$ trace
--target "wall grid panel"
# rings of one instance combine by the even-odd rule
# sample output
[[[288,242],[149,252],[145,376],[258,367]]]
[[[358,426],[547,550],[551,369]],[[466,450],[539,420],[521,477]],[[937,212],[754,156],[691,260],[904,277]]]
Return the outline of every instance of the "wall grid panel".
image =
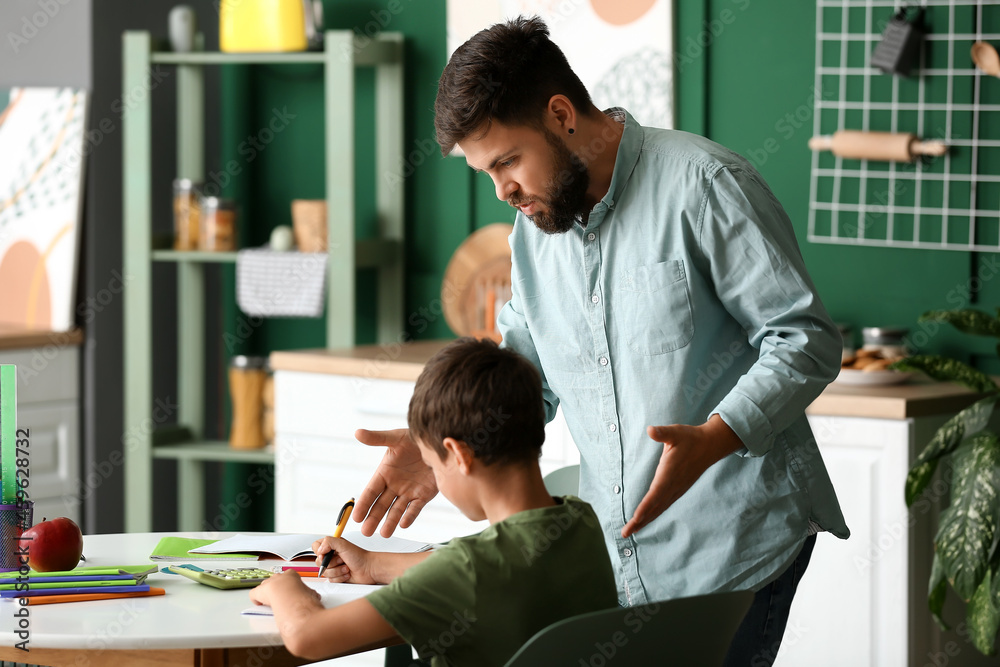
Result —
[[[911,163],[845,159],[828,152],[815,152],[812,157],[808,230],[808,240],[816,243],[1000,252],[1000,78],[986,75],[974,66],[969,51],[977,40],[1000,46],[1000,1],[924,0],[916,4],[889,0],[817,0],[814,136],[830,135],[839,130],[913,132],[921,139],[940,140],[949,146],[948,154]],[[904,6],[923,8],[926,33],[918,64],[908,79],[883,73],[868,63],[887,23]]]

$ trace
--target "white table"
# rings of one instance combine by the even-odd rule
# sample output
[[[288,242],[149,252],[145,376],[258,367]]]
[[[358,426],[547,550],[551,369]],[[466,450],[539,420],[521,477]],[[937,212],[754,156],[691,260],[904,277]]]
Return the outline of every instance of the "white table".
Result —
[[[61,667],[95,666],[176,666],[222,667],[228,665],[265,665],[276,667],[299,665],[310,662],[293,657],[285,650],[273,618],[241,615],[241,611],[251,605],[247,589],[217,590],[178,575],[156,572],[146,580],[152,586],[166,589],[162,596],[21,607],[16,602],[0,601],[0,660]],[[93,535],[83,538],[87,566],[154,565],[147,558],[164,533],[134,533],[110,535]],[[19,640],[14,612],[26,608],[29,613],[29,654],[14,647]],[[200,567],[270,567],[284,562],[279,560],[227,561],[198,561]],[[168,533],[176,536],[221,539],[234,533]],[[82,652],[90,662],[79,660]],[[157,563],[160,570],[169,563]]]

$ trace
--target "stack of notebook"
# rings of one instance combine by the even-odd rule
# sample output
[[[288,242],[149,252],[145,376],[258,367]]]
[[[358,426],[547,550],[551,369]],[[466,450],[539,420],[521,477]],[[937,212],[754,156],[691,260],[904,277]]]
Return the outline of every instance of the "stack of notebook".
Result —
[[[50,572],[29,572],[26,576],[16,571],[0,573],[0,598],[26,598],[26,604],[30,605],[163,595],[164,589],[151,587],[144,582],[149,574],[156,572],[156,566],[141,565],[117,567],[83,567],[68,571]]]

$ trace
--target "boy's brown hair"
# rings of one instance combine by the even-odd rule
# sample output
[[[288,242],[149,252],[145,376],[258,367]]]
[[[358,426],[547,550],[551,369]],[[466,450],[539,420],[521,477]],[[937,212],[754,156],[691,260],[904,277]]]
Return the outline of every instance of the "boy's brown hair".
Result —
[[[589,113],[593,106],[589,93],[559,48],[549,37],[549,30],[540,18],[522,16],[480,31],[455,51],[440,78],[435,107],[436,136],[443,155],[449,154],[456,144],[475,133],[486,133],[493,121],[512,126],[541,126],[544,111],[553,95],[564,94],[582,114]]]
[[[418,378],[409,406],[408,422],[411,439],[434,449],[443,460],[448,456],[442,441],[447,437],[465,442],[485,465],[519,463],[539,459],[544,438],[545,414],[539,373],[529,361],[512,350],[502,349],[493,341],[460,338],[442,349],[431,358]]]

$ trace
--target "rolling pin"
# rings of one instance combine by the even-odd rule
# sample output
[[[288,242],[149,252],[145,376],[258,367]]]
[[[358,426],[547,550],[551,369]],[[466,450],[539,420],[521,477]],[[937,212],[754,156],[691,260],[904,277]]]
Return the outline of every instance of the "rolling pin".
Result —
[[[809,141],[809,148],[815,151],[829,150],[839,157],[853,159],[912,162],[920,155],[941,156],[949,149],[942,141],[921,141],[912,133],[867,132],[854,130],[839,130],[832,135],[812,137]]]

